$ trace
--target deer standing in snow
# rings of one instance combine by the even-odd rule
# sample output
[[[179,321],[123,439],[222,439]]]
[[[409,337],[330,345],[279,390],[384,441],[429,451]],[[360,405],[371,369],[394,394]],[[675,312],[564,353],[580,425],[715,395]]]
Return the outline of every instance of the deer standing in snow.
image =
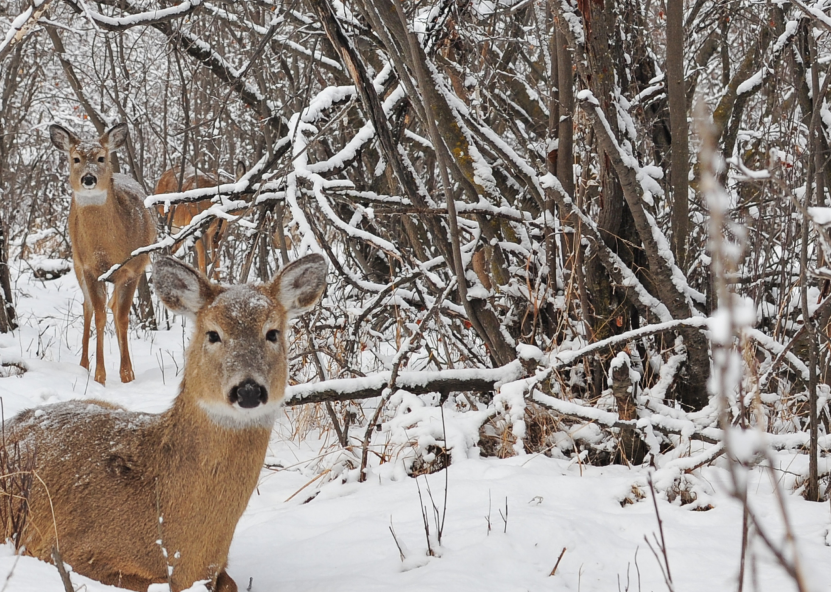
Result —
[[[94,379],[103,385],[107,379],[104,361],[104,332],[106,321],[107,287],[97,278],[113,266],[126,260],[135,249],[151,244],[156,238],[156,227],[152,214],[144,205],[145,194],[140,185],[129,176],[113,172],[109,154],[126,143],[128,127],[123,123],[114,126],[97,140],[83,140],[58,124],[50,126],[50,137],[53,144],[68,155],[73,196],[69,216],[69,231],[75,272],[84,296],[84,328],[82,342],[81,366],[89,370],[89,346],[91,323],[94,314],[96,337],[96,365]],[[149,256],[144,254],[130,260],[112,275],[114,289],[109,305],[113,312],[121,358],[120,375],[122,382],[129,382],[135,379],[128,347],[129,312],[139,278],[149,264]]]
[[[198,174],[191,166],[185,169],[180,189],[179,184],[180,171],[174,168],[165,171],[159,179],[154,190],[154,195],[217,186],[220,182],[216,176],[204,173]],[[208,266],[218,261],[219,251],[217,244],[222,234],[223,219],[215,219],[203,230],[202,234],[196,241],[194,246],[197,258],[197,266],[202,273],[207,273]],[[164,205],[156,205],[157,210],[161,216],[168,220],[171,232],[177,232],[189,224],[195,216],[206,210],[212,205],[210,200],[204,200],[197,202],[189,202],[172,205],[167,213]],[[245,164],[238,160],[235,169],[236,180],[239,180],[245,173]]]
[[[237,524],[256,485],[263,464],[272,427],[287,385],[287,346],[285,336],[289,319],[312,308],[325,289],[326,262],[321,255],[309,255],[286,266],[269,284],[224,287],[211,282],[202,273],[168,256],[154,264],[153,277],[156,292],[169,310],[192,318],[195,329],[187,349],[181,390],[170,409],[160,415],[131,412],[104,402],[87,400],[62,403],[25,411],[5,424],[5,443],[10,450],[19,445],[23,455],[34,455],[36,478],[29,499],[29,524],[20,539],[27,553],[48,561],[53,546],[59,545],[64,560],[77,572],[107,584],[145,592],[149,584],[169,582],[174,592],[189,588],[195,581],[206,580],[214,592],[237,592],[236,584],[225,571],[230,543]]]

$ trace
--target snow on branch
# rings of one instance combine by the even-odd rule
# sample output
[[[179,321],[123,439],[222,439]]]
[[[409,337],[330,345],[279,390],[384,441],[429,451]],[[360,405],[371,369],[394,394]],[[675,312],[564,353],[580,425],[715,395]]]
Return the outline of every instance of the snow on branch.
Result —
[[[801,0],[792,0],[794,5],[806,14],[813,18],[815,22],[827,30],[831,32],[831,18],[823,12],[818,6],[824,7],[826,3],[822,0],[818,1],[811,5],[807,5]]]
[[[469,391],[482,392],[492,391],[507,383],[522,379],[526,380],[522,362],[529,363],[529,359],[518,359],[498,368],[484,369],[447,370],[430,372],[403,372],[398,375],[396,387],[418,394],[434,392]],[[315,402],[352,400],[379,396],[388,385],[391,372],[383,372],[366,377],[342,379],[292,386],[286,404],[293,405]],[[623,345],[633,340],[682,327],[707,328],[708,319],[704,317],[695,317],[650,325],[602,340],[576,350],[557,352],[551,355],[550,364],[534,377],[534,385],[548,378],[552,372],[562,370],[581,358],[607,348]],[[387,295],[385,290],[378,298]],[[529,383],[527,391],[533,386]]]
[[[30,4],[25,11],[20,14],[13,20],[9,29],[0,43],[0,61],[18,44],[24,40],[28,34],[35,26],[50,4],[51,0],[32,0]]]
[[[343,72],[343,68],[340,63],[326,56],[319,50],[312,51],[300,44],[283,35],[273,35],[272,40],[288,49],[294,53],[313,60],[331,70],[339,72]],[[209,2],[204,2],[203,7],[216,16],[228,22],[250,30],[261,35],[267,35],[269,32],[269,28],[255,23],[231,13]],[[282,16],[272,20],[272,26],[282,21]]]
[[[232,212],[243,210],[252,206],[249,202],[241,200],[227,201],[221,204],[216,204],[194,216],[189,224],[185,226],[175,235],[169,235],[150,245],[132,251],[126,260],[113,266],[97,279],[103,282],[109,281],[113,274],[127,262],[140,255],[154,252],[171,247],[192,235],[218,217],[231,221],[238,219]]]
[[[504,366],[492,369],[456,369],[436,371],[417,371],[400,372],[396,379],[395,387],[416,394],[425,394],[435,392],[487,392],[498,388],[501,384],[513,381],[521,377],[524,371],[520,361],[516,360]],[[285,403],[288,406],[329,401],[345,401],[378,397],[389,385],[392,372],[386,371],[366,377],[330,380],[317,383],[288,386]]]
[[[799,21],[793,20],[785,23],[785,30],[778,38],[773,47],[771,55],[767,62],[755,73],[739,85],[736,90],[736,95],[739,96],[756,92],[762,87],[764,83],[772,77],[775,71],[775,67],[785,51],[796,37],[799,29]]]
[[[608,156],[616,172],[650,265],[650,270],[656,279],[656,285],[663,300],[674,316],[685,317],[698,314],[692,305],[691,290],[683,273],[677,266],[668,241],[653,217],[644,207],[644,196],[647,192],[643,184],[647,177],[638,162],[636,157],[620,145],[608,122],[599,102],[589,90],[582,90],[575,96],[592,122],[599,144]]]
[[[188,0],[178,5],[167,8],[134,13],[121,17],[110,17],[94,11],[82,3],[76,4],[75,0],[68,0],[74,7],[78,8],[99,27],[111,31],[121,31],[138,26],[150,26],[186,16],[198,8],[203,0]],[[138,6],[131,2],[126,2],[127,7],[138,10]]]

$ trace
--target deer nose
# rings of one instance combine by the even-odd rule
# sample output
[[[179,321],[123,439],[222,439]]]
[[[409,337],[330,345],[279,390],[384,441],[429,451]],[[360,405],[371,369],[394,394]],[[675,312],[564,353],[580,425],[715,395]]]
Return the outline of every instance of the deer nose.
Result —
[[[231,403],[237,403],[240,407],[248,409],[257,407],[258,405],[267,403],[268,397],[267,389],[250,378],[231,388],[230,399]]]
[[[91,188],[95,186],[97,182],[97,178],[91,174],[85,174],[81,180],[83,185],[87,188]]]

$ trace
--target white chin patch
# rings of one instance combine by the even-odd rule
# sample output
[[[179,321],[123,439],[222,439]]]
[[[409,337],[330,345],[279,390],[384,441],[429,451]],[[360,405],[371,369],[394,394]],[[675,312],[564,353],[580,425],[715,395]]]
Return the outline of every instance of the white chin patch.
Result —
[[[225,403],[199,401],[199,405],[206,413],[210,420],[226,429],[243,429],[255,427],[264,428],[271,428],[275,420],[281,404],[271,402],[249,409],[245,409],[238,406]]]
[[[107,195],[107,191],[105,190],[92,189],[92,190],[83,189],[74,191],[75,202],[80,206],[98,206],[103,205],[106,201]]]

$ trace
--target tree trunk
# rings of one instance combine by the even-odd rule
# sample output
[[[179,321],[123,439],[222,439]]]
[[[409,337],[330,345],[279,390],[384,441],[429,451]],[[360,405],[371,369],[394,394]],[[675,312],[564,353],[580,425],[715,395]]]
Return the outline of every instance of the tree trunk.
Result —
[[[682,271],[686,268],[686,254],[689,231],[688,178],[688,132],[686,94],[684,75],[684,50],[683,1],[669,1],[667,5],[666,75],[671,129],[671,165],[672,205],[671,223],[672,231],[672,249],[677,264]]]
[[[5,228],[2,218],[0,218],[0,333],[5,333],[17,328],[15,310],[13,304],[10,274],[8,263],[8,253],[5,235]]]

